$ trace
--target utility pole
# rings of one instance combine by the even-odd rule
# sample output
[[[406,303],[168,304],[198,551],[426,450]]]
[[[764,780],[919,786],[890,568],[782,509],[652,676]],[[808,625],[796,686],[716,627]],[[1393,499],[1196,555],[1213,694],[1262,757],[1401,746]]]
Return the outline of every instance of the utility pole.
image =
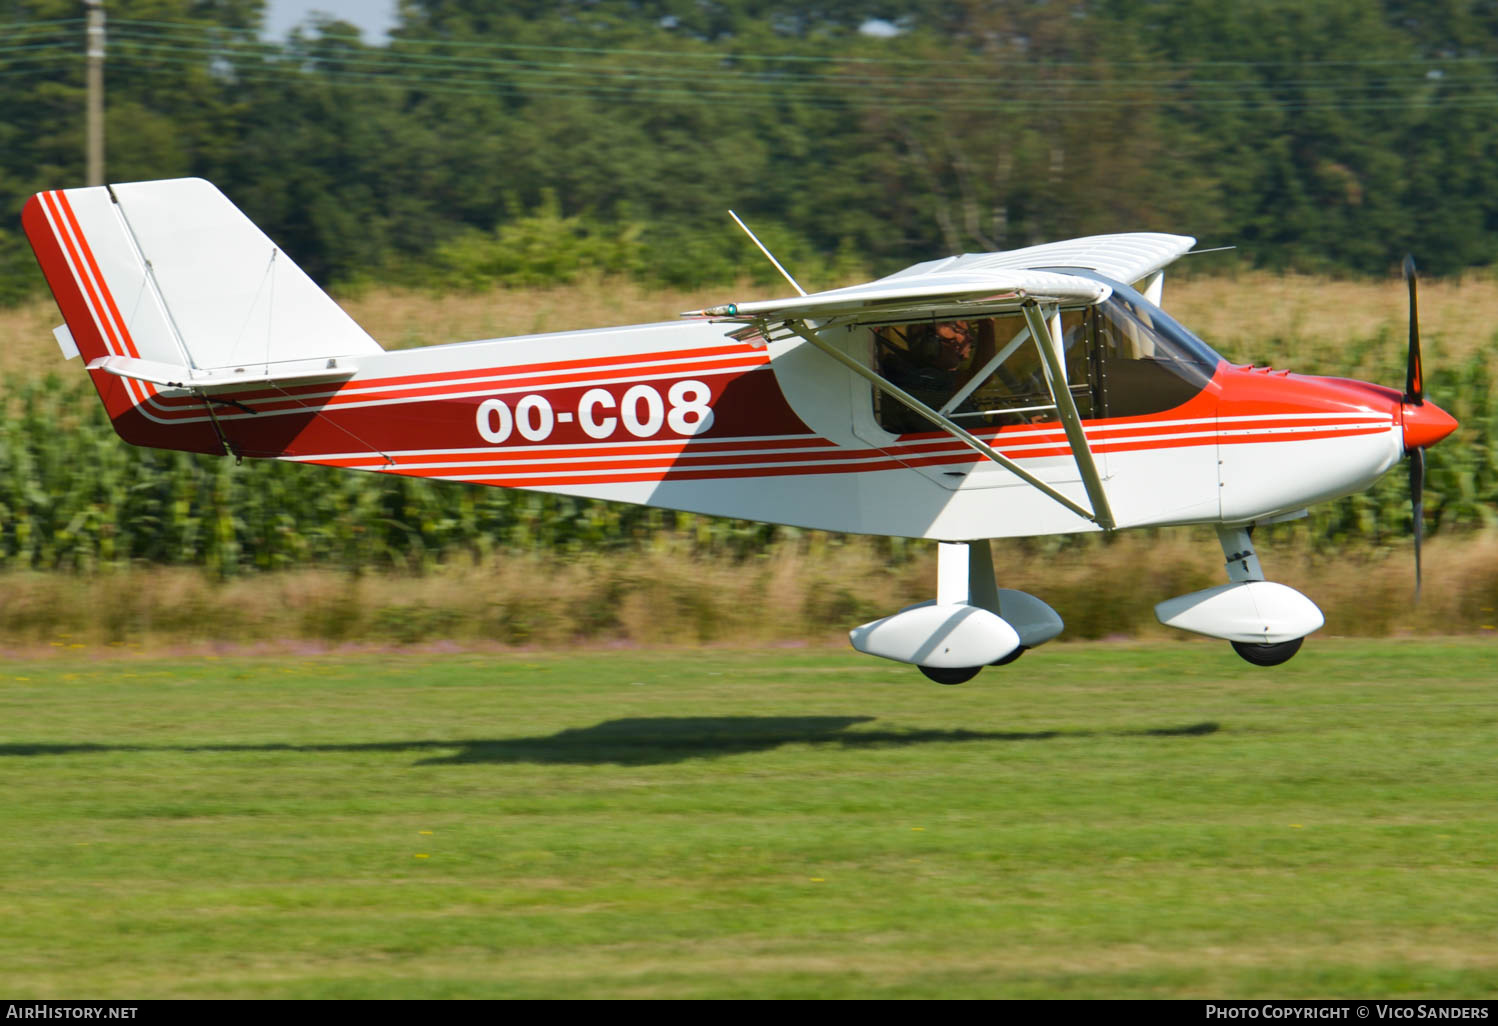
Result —
[[[104,85],[103,76],[105,52],[105,25],[104,0],[84,0],[88,11],[86,33],[87,77],[87,185],[100,186],[105,184],[104,157]]]

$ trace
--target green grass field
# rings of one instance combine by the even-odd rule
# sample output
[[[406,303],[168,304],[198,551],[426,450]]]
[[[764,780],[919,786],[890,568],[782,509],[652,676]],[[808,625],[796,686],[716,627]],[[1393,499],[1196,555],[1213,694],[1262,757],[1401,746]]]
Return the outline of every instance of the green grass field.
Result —
[[[1031,997],[1498,996],[1498,644],[1481,641],[1312,641],[1294,662],[1271,672],[1248,667],[1219,643],[1059,644],[955,689],[930,684],[909,668],[824,649],[324,655],[306,657],[45,659],[0,662],[0,991],[14,997]]]

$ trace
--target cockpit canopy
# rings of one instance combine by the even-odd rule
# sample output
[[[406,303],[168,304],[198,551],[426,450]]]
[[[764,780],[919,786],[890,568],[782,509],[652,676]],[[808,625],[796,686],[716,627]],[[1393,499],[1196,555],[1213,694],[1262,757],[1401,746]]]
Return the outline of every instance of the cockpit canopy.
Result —
[[[888,380],[969,430],[1056,419],[1040,356],[1021,313],[969,319],[937,319],[874,327],[875,369]],[[1222,357],[1131,287],[1086,270],[1067,268],[1066,273],[1092,278],[1110,286],[1113,294],[1095,306],[1061,311],[1061,321],[1068,386],[1083,419],[1130,417],[1159,413],[1182,405],[1206,388]],[[875,390],[875,414],[881,427],[896,434],[931,430],[929,423],[883,392]]]

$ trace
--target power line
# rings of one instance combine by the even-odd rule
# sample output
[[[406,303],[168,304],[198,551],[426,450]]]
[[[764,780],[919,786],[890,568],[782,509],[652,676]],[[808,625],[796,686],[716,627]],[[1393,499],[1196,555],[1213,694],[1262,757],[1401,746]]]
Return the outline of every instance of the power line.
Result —
[[[337,54],[337,68],[280,46],[246,41],[242,31],[211,26],[115,19],[112,60],[206,69],[241,82],[268,83],[296,80],[296,75],[349,88],[389,87],[457,95],[568,96],[641,104],[670,101],[737,102],[753,99],[819,109],[847,109],[876,101],[881,108],[906,110],[1017,111],[1116,110],[1155,105],[1163,109],[1299,111],[1324,109],[1369,110],[1488,107],[1498,99],[1452,92],[1469,84],[1463,76],[1348,81],[1324,78],[1283,81],[1161,78],[1006,79],[991,75],[930,77],[901,74],[775,72],[741,67],[677,70],[633,63],[402,52],[388,48],[355,48]],[[22,42],[0,47],[0,53],[15,53],[10,62],[38,63],[76,54],[76,42],[60,40],[53,42]],[[474,43],[489,54],[510,51],[564,54],[658,54],[664,51]],[[1354,62],[1318,62],[1323,66],[1380,68],[1429,67],[1432,62],[1369,60]],[[1245,68],[1288,67],[1287,62],[1231,62]],[[62,19],[46,25],[49,33],[82,19]],[[846,57],[817,58],[827,66],[846,64]],[[1104,89],[1107,94],[1076,95],[1071,91]],[[756,55],[752,58],[774,61],[788,55]],[[1223,67],[1229,62],[1207,62],[1206,66]]]
[[[532,77],[579,78],[600,82],[631,81],[685,82],[697,87],[718,87],[721,73],[708,78],[691,72],[654,72],[633,66],[560,64],[549,66],[527,61],[484,63],[398,60],[357,54],[337,62],[338,68],[313,66],[310,74],[347,74],[350,69],[370,68],[369,78],[412,81],[409,69],[482,73],[497,63],[502,74],[518,78]],[[734,88],[783,89],[789,81],[820,92],[884,92],[904,94],[912,84],[942,85],[946,96],[952,96],[954,88],[971,85],[1025,92],[1051,92],[1058,88],[1089,87],[1102,83],[1068,81],[1035,81],[1013,82],[999,79],[943,80],[896,78],[886,80],[821,76],[767,77],[739,71],[734,79]],[[1296,80],[1288,82],[1254,83],[1183,80],[1177,81],[1116,79],[1106,83],[1109,88],[1169,94],[1199,91],[1286,90],[1364,95],[1406,88],[1427,89],[1433,85],[1432,79],[1423,78],[1395,81],[1362,81]],[[171,45],[127,35],[126,40],[136,51],[158,55],[183,54],[214,60],[232,56],[222,49]],[[445,80],[427,78],[415,80],[429,86]],[[485,85],[481,81],[458,79],[460,85]]]
[[[866,98],[849,89],[844,96],[788,92],[664,88],[604,85],[584,86],[572,83],[518,82],[488,79],[426,78],[398,73],[362,73],[322,69],[306,76],[310,81],[342,87],[365,88],[384,87],[439,94],[575,97],[642,104],[673,99],[701,103],[743,103],[750,99],[784,103],[815,109],[846,110]],[[1412,97],[1390,100],[1347,98],[1319,101],[1249,97],[1215,100],[1174,97],[1111,97],[989,98],[954,96],[897,98],[878,102],[881,109],[966,111],[971,112],[1032,112],[1094,110],[1123,110],[1152,105],[1164,108],[1183,107],[1222,111],[1388,110],[1487,107],[1498,105],[1498,94],[1445,97]],[[227,69],[235,82],[281,84],[295,81],[291,75],[270,70]],[[158,65],[205,69],[204,63],[183,58],[157,56],[143,59],[147,71]],[[115,60],[130,60],[128,56],[117,55]]]
[[[392,47],[427,46],[442,48],[577,53],[710,60],[755,60],[837,64],[841,63],[906,64],[931,65],[930,57],[903,58],[896,55],[865,56],[839,55],[834,56],[736,51],[701,52],[691,49],[657,50],[622,47],[593,47],[476,40],[419,39],[395,36],[387,47],[367,48],[390,51]],[[1272,60],[1214,59],[1168,62],[1157,59],[1105,61],[1110,66],[1158,68],[1164,66],[1182,68],[1207,67],[1363,67],[1405,65],[1422,67],[1467,64],[1498,65],[1498,54],[1436,57],[1372,57],[1319,60],[1276,59]],[[243,33],[250,30],[188,23],[116,18],[110,24],[190,33]],[[1040,58],[996,58],[984,56],[972,58],[987,67],[1010,65],[1030,69],[1041,67],[1097,67],[1098,61],[1069,61]],[[902,36],[882,41],[863,36],[861,45],[901,45]],[[692,41],[697,46],[711,45]]]
[[[1004,79],[987,76],[969,78],[909,76],[883,78],[860,75],[844,75],[778,74],[769,78],[762,72],[734,69],[713,72],[713,77],[770,85],[791,82],[864,89],[900,89],[913,84],[952,88],[972,85],[1028,91],[1047,91],[1058,88],[1107,86],[1111,88],[1169,90],[1238,90],[1261,83],[1238,80],[1092,78],[1088,79]],[[508,73],[562,76],[576,75],[704,82],[701,71],[662,71],[652,65],[645,69],[635,65],[559,63],[549,65],[530,60],[452,58],[428,54],[416,59],[373,51],[353,51],[337,55],[337,64],[343,68],[459,70],[478,72],[494,69]],[[133,43],[140,50],[153,53],[182,53],[214,58],[228,56],[235,52],[220,46],[162,44],[155,37],[116,31],[115,38]],[[1355,82],[1337,83],[1324,79],[1301,79],[1273,82],[1273,88],[1340,89],[1388,89],[1403,86],[1429,86],[1431,79],[1422,77],[1385,82]]]

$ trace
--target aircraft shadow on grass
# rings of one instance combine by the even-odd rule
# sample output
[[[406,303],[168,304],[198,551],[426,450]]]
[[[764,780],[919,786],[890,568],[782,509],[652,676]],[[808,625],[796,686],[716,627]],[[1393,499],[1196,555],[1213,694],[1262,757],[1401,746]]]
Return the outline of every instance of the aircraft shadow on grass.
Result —
[[[0,745],[0,757],[30,756],[129,751],[228,752],[343,752],[458,751],[418,760],[417,766],[492,763],[652,765],[765,751],[791,744],[828,745],[851,749],[942,743],[1016,742],[1098,737],[1189,737],[1213,734],[1221,728],[1213,721],[1174,727],[1110,730],[1057,730],[1026,732],[914,729],[848,730],[876,719],[868,716],[776,717],[660,717],[612,719],[586,728],[571,728],[542,737],[486,739],[421,740],[338,744],[261,744],[143,745],[14,743]]]

